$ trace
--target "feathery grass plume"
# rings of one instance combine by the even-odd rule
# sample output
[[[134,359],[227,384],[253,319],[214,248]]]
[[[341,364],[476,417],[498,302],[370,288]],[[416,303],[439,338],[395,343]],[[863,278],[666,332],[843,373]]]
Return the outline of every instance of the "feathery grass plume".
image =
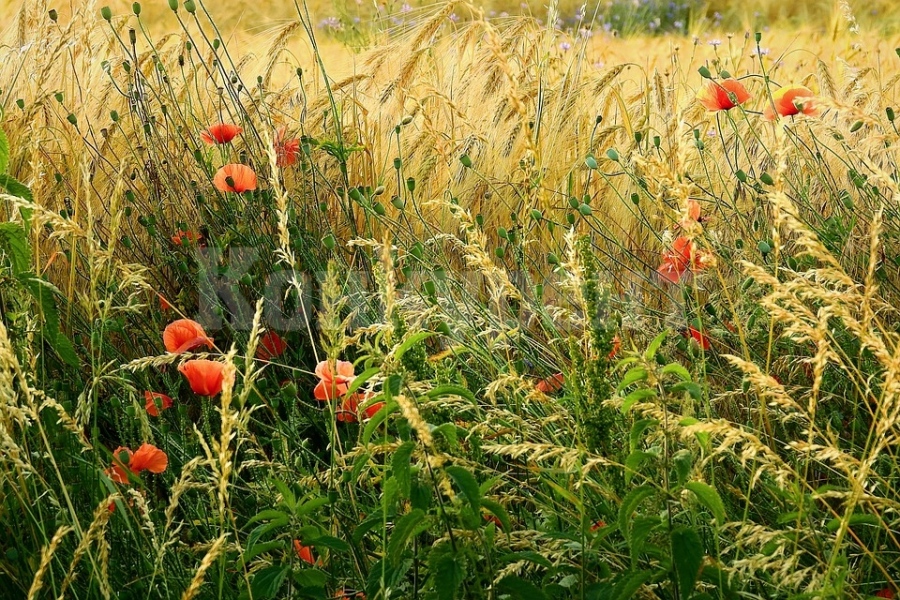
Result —
[[[203,558],[194,575],[189,585],[181,596],[181,600],[190,600],[197,596],[203,585],[206,572],[213,564],[222,552],[227,538],[227,534],[222,534],[213,541]]]
[[[44,579],[50,567],[50,564],[56,551],[66,535],[75,529],[70,526],[64,525],[59,527],[50,541],[50,543],[42,549],[40,563],[36,571],[30,588],[27,597],[28,600],[35,600],[44,584]]]
[[[120,498],[119,494],[113,493],[100,502],[94,512],[92,521],[76,547],[66,574],[60,586],[59,598],[64,598],[66,591],[76,576],[76,570],[81,559],[93,543],[97,543],[98,549],[104,545],[109,520],[112,513],[109,508],[111,504]],[[97,579],[101,592],[105,598],[110,598],[112,594],[107,574],[101,571],[100,575]]]

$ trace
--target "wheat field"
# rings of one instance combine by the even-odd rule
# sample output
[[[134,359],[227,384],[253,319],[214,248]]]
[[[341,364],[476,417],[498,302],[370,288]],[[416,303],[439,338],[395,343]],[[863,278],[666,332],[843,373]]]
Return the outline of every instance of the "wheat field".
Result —
[[[894,598],[900,584],[896,447],[900,438],[900,222],[895,111],[900,73],[900,40],[891,2],[604,1],[599,3],[209,3],[196,0],[4,2],[0,66],[0,595],[4,598],[732,599],[745,598]]]

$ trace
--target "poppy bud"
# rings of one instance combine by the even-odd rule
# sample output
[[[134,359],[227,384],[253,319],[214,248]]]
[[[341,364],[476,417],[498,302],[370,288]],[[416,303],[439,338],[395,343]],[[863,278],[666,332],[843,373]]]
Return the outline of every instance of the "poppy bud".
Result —
[[[894,111],[892,107],[887,107],[886,110],[886,114],[889,121],[892,122],[895,120],[895,115]]]
[[[774,180],[773,179],[769,174],[765,172],[761,174],[759,178],[764,184],[768,185],[772,185],[774,184]]]
[[[177,11],[178,7],[178,0],[169,0],[168,2],[169,6],[172,11]]]
[[[472,163],[471,159],[468,155],[464,154],[460,157],[460,162],[462,163],[464,167],[468,168],[472,168]]]
[[[401,198],[398,196],[393,196],[392,200],[391,201],[392,205],[399,210],[403,210],[405,206],[405,201]]]
[[[140,3],[136,2],[134,2],[132,6],[133,12],[136,16],[140,16],[141,12],[141,7]]]
[[[755,40],[758,45],[761,42],[762,36],[761,32],[756,32],[755,35]]]
[[[615,162],[619,162],[619,156],[618,152],[614,149],[610,148],[607,152],[607,157],[611,160]]]
[[[196,5],[194,0],[184,0],[184,7],[187,12],[193,15],[196,11]]]
[[[598,164],[595,157],[589,155],[585,160],[586,165],[589,169],[593,170],[597,170],[598,168]]]
[[[711,73],[707,67],[703,66],[698,69],[698,72],[701,76],[702,77],[706,79],[711,79]]]
[[[530,215],[531,213],[531,218],[535,220],[536,221],[540,221],[542,218],[542,214],[540,210],[536,209],[532,209]]]
[[[413,116],[409,115],[405,115],[401,121],[401,125],[407,125],[413,121]]]
[[[70,113],[67,117],[68,122],[77,127],[77,117],[72,113]]]
[[[48,13],[48,15],[51,20],[51,21],[56,22],[58,18],[58,14],[56,10],[54,9],[50,9]]]
[[[375,202],[373,206],[373,208],[374,212],[380,216],[384,216],[386,214],[386,210],[383,204],[379,202]]]
[[[580,213],[584,216],[589,216],[592,214],[592,210],[590,206],[586,204],[581,204],[578,209]]]
[[[850,131],[850,133],[854,133],[856,132],[863,127],[863,121],[859,120],[861,121],[857,121],[851,126]]]
[[[329,250],[333,250],[336,245],[336,240],[332,234],[327,234],[322,240],[324,246]]]
[[[62,92],[56,92],[54,96],[57,101],[57,102],[62,103],[64,98],[64,97]]]
[[[402,168],[402,160],[399,158],[394,158],[393,163],[395,169],[398,170]]]
[[[409,177],[406,182],[407,188],[411,193],[414,192],[415,188],[415,180],[413,177]]]
[[[136,31],[132,28],[133,29],[129,29],[129,41],[133,47],[136,43]]]
[[[382,185],[378,185],[373,192],[373,196],[378,196],[382,195],[385,191],[385,187]]]

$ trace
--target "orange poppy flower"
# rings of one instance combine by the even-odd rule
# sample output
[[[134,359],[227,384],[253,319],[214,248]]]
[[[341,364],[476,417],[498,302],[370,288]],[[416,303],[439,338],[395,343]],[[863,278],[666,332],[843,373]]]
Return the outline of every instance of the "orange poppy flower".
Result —
[[[316,366],[315,373],[320,379],[314,390],[314,395],[315,399],[322,401],[330,400],[345,394],[349,388],[349,384],[354,378],[354,368],[352,363],[338,360],[335,365],[336,369],[336,374],[332,374],[332,364],[328,361],[322,361]]]
[[[671,250],[662,254],[662,263],[657,270],[658,275],[665,281],[669,283],[678,283],[692,270],[696,271],[704,269],[709,258],[709,253],[699,250],[692,240],[686,237],[679,237],[674,242]]]
[[[201,325],[195,321],[188,319],[179,319],[169,324],[165,329],[163,335],[164,344],[167,351],[174,354],[179,354],[199,347],[205,345],[212,350],[213,346],[213,340],[207,336]]]
[[[773,93],[772,98],[774,106],[770,105],[765,107],[763,115],[766,120],[771,121],[775,120],[779,116],[790,116],[800,114],[800,113],[811,116],[815,116],[818,112],[815,106],[814,93],[806,87],[797,85],[798,86],[786,86],[779,89]]]
[[[103,472],[114,482],[120,484],[127,484],[129,480],[127,470],[133,454],[130,448],[119,446],[113,453],[113,464]]]
[[[744,86],[737,80],[733,78],[728,78],[718,82],[714,81],[709,81],[706,85],[701,88],[696,97],[699,102],[709,111],[715,111],[728,110],[747,101],[750,97],[750,95]]]
[[[297,555],[301,560],[311,565],[315,565],[315,560],[314,556],[312,552],[312,546],[308,546],[301,544],[300,540],[294,540],[293,543],[294,548]]]
[[[269,361],[283,354],[287,347],[286,342],[274,332],[267,332],[260,338],[256,353],[256,358],[260,360]]]
[[[353,589],[347,588],[346,587],[341,590],[336,592],[333,597],[338,600],[365,600],[366,596],[364,592]]]
[[[220,393],[223,387],[224,369],[224,364],[220,362],[209,360],[189,360],[178,367],[178,369],[186,378],[193,392],[202,396],[214,396]]]
[[[365,402],[371,397],[369,394],[363,395],[357,393],[352,395],[344,400],[340,409],[336,414],[336,419],[341,422],[352,423],[358,422],[359,409],[359,405]],[[378,402],[366,407],[363,411],[366,419],[370,419],[384,406],[384,402]]]
[[[875,593],[875,596],[881,598],[894,599],[895,595],[893,591],[889,588],[884,588]]]
[[[484,514],[483,516],[485,521],[491,523],[495,524],[497,528],[502,530],[502,523],[499,518],[494,515],[490,514]]]
[[[606,523],[602,520],[597,520],[591,527],[589,531],[594,532],[602,528],[606,527]]]
[[[294,165],[296,163],[300,145],[299,139],[285,139],[286,128],[283,126],[277,130],[274,144],[276,152],[276,164],[279,168],[283,168]]]
[[[242,128],[233,124],[220,123],[220,124],[213,125],[200,133],[200,137],[205,143],[210,145],[217,144],[225,144],[230,142],[238,135],[242,133]]]
[[[173,406],[173,401],[169,396],[157,392],[145,391],[145,405],[147,413],[151,416],[156,417],[160,416],[160,410],[165,410]],[[157,404],[157,400],[159,400],[159,404]]]
[[[709,339],[703,332],[692,326],[683,332],[684,336],[695,342],[704,350],[709,350],[711,346]]]
[[[229,192],[240,193],[255,190],[257,186],[257,174],[249,167],[242,164],[233,163],[225,165],[218,170],[214,177],[213,183],[218,190],[222,192]]]
[[[152,444],[144,443],[134,452],[129,463],[129,468],[133,473],[138,474],[144,470],[148,470],[153,473],[159,474],[166,470],[168,463],[168,458],[165,452],[161,450]]]
[[[561,372],[553,375],[538,382],[535,387],[538,391],[547,394],[553,393],[559,391],[564,386],[564,376]]]
[[[176,234],[171,237],[172,242],[177,246],[187,246],[191,244],[202,240],[202,236],[198,233],[191,231],[179,230]]]
[[[166,298],[159,294],[157,294],[159,301],[160,311],[167,311],[173,309],[172,305],[168,302]]]
[[[609,360],[613,359],[617,356],[621,349],[621,340],[618,334],[615,334],[612,340],[612,348],[609,353],[607,357]]]

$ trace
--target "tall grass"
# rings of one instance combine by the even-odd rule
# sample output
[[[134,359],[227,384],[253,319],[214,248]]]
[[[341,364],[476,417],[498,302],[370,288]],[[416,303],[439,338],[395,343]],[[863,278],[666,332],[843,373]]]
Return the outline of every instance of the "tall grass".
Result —
[[[685,36],[622,38],[597,28],[591,36],[546,27],[531,17],[496,19],[463,2],[418,11],[406,29],[371,27],[345,47],[301,4],[275,30],[230,42],[202,2],[105,11],[92,3],[52,18],[47,4],[25,3],[4,42],[0,97],[9,152],[0,152],[0,278],[0,522],[4,530],[0,582],[5,597],[66,597],[367,598],[865,598],[897,588],[896,504],[898,232],[895,97],[900,71],[889,35],[867,36],[865,15],[835,4],[821,30],[709,33],[699,18]],[[818,114],[765,121],[761,115],[780,86],[795,83],[814,89]],[[752,99],[728,111],[709,112],[694,99],[701,85],[739,76]],[[184,353],[163,352],[162,330],[180,316],[200,320],[214,341]],[[668,284],[657,269],[680,236],[692,238],[704,268]],[[221,392],[195,394],[177,369],[195,358],[221,364]],[[249,165],[258,175],[258,189],[236,194],[213,184],[219,166]],[[114,470],[145,443],[166,452],[164,470]],[[199,134],[219,122],[238,124],[243,132],[228,144],[206,145]],[[297,164],[278,166],[281,127],[297,144]],[[342,361],[352,361],[355,374],[320,402]],[[144,391],[171,395],[173,408],[147,408]],[[287,347],[272,351],[275,332]]]

